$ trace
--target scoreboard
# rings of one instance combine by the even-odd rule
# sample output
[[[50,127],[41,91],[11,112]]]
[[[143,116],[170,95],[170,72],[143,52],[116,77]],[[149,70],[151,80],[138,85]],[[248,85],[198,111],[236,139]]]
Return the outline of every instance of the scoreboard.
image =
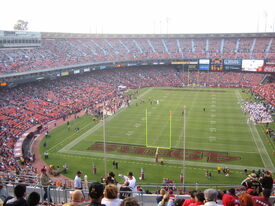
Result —
[[[209,59],[211,60],[210,65],[211,63],[210,69],[213,71],[222,71],[223,69],[223,59],[221,58],[212,58],[214,59]]]

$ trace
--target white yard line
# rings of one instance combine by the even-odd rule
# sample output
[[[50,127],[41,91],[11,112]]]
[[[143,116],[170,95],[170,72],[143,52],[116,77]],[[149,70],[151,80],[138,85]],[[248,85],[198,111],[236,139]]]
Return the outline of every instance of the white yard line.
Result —
[[[188,120],[190,117],[191,112],[193,109],[195,104],[194,103],[196,100],[197,102],[198,93],[195,93],[195,96],[192,101],[191,104],[192,105],[188,111],[186,108],[186,115],[185,113],[186,120],[185,122],[187,126],[188,121]],[[176,141],[176,145],[180,145],[181,141],[183,141],[184,128],[183,124],[184,120],[182,116],[182,129],[177,142]],[[187,128],[186,126],[186,131],[187,129]],[[187,135],[186,136],[187,138]]]
[[[77,138],[68,144],[58,151],[59,152],[63,152],[68,151],[73,147],[83,140],[84,139],[92,134],[102,127],[103,123],[104,122],[100,122],[92,128],[87,131]],[[109,122],[110,121],[119,114],[127,108],[123,108],[116,113],[109,117],[104,120],[107,122]],[[133,101],[133,103],[141,98],[150,92],[154,88],[149,88],[148,90],[144,92],[140,95],[139,95],[137,99]]]

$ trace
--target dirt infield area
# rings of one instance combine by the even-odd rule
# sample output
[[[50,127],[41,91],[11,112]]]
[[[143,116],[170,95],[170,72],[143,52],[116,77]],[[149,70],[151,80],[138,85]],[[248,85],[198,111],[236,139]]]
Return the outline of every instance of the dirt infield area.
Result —
[[[208,163],[209,162],[221,163],[229,161],[239,160],[242,158],[240,157],[236,157],[230,156],[229,157],[227,152],[217,152],[211,151],[197,150],[193,150],[187,149],[185,152],[185,156],[186,160],[200,160],[204,158],[206,158]],[[156,153],[156,148],[148,148],[143,146],[135,145],[120,144],[112,143],[106,143],[106,151],[110,152],[114,152],[130,154],[144,155],[148,156],[152,156],[154,157]],[[174,148],[172,149],[159,149],[158,152],[159,157],[162,157],[178,159],[183,159],[183,149]],[[90,147],[87,149],[92,150],[103,151],[103,142],[97,142]]]

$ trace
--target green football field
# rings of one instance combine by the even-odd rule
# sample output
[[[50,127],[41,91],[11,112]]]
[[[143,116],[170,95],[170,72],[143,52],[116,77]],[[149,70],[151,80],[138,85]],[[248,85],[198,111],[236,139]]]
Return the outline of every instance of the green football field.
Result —
[[[50,132],[50,137],[44,139],[41,143],[41,155],[48,150],[50,158],[45,161],[49,164],[62,166],[65,162],[69,167],[68,177],[74,177],[76,171],[81,170],[88,175],[88,180],[99,180],[107,172],[112,171],[116,174],[132,171],[137,178],[143,168],[145,175],[145,180],[139,182],[151,182],[160,183],[165,176],[179,183],[180,172],[184,171],[185,177],[185,183],[216,184],[239,184],[245,177],[243,169],[251,170],[261,168],[266,168],[274,172],[275,159],[271,152],[275,152],[274,143],[265,136],[263,126],[255,125],[247,122],[247,117],[241,110],[241,102],[250,98],[249,94],[239,89],[186,88],[146,88],[140,90],[130,106],[121,110],[112,116],[106,117],[105,121],[94,121],[92,116],[87,115],[70,122],[71,129],[69,131],[66,123]],[[227,176],[217,173],[216,167],[230,168],[231,174]],[[206,170],[211,171],[214,176],[210,179],[205,177]],[[158,152],[158,160],[163,160],[163,165],[155,161],[156,152]],[[113,168],[112,161],[118,162],[118,169]],[[97,174],[92,173],[93,164],[97,169]],[[43,146],[45,140],[48,147]],[[77,132],[75,128],[81,128]]]

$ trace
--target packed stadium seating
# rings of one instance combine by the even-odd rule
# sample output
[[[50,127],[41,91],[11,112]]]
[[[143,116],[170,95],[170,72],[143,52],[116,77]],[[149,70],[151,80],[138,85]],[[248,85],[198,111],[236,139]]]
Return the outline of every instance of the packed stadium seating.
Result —
[[[190,84],[228,87],[249,87],[258,85],[264,76],[263,74],[230,72],[231,73],[213,72],[192,72],[188,73],[183,71],[179,72],[173,67],[161,66],[163,67],[127,68],[122,68],[107,70],[96,71],[84,75],[63,77],[57,80],[45,80],[40,82],[24,84],[19,87],[2,89],[1,93],[0,102],[1,106],[0,111],[0,124],[1,128],[0,139],[0,143],[5,146],[0,149],[2,158],[0,171],[14,171],[18,164],[13,155],[13,148],[15,143],[26,130],[36,125],[43,125],[50,121],[65,117],[70,114],[75,113],[87,108],[92,111],[95,115],[101,113],[104,101],[105,109],[112,113],[117,110],[123,105],[128,103],[129,97],[118,90],[118,85],[123,85],[129,88],[136,88],[166,86],[175,86],[177,87]],[[272,89],[272,85],[263,87],[256,87],[261,93],[261,89]],[[270,94],[266,91],[264,94],[268,99]],[[274,90],[271,92],[274,97]]]
[[[215,58],[219,57],[224,58],[254,58],[258,59],[267,58],[271,59],[275,57],[275,42],[273,38],[253,38],[249,37],[235,38],[208,38],[181,38],[177,39],[171,38],[86,38],[75,38],[51,39],[43,38],[41,47],[32,48],[10,49],[0,49],[0,74],[57,67],[68,65],[74,65],[84,63],[90,63],[112,61],[146,59],[151,59],[188,58]]]
[[[252,88],[252,90],[255,94],[256,93],[263,98],[268,102],[272,103],[272,105],[275,105],[275,83],[268,83],[270,84],[260,85]]]
[[[188,85],[198,86],[251,88],[254,92],[275,106],[275,84],[258,85],[266,75],[261,73],[198,71],[189,72],[177,69],[171,66],[162,66],[152,67],[148,66],[139,68],[116,68],[94,71],[89,73],[64,77],[54,80],[44,80],[25,84],[18,87],[1,89],[0,105],[0,153],[1,157],[0,166],[0,173],[9,171],[12,175],[7,178],[16,182],[16,173],[22,175],[21,181],[26,181],[24,175],[36,176],[36,169],[31,166],[30,157],[26,156],[18,161],[14,156],[14,146],[16,142],[25,131],[37,125],[44,125],[50,122],[87,109],[96,115],[102,114],[103,108],[110,113],[114,113],[130,101],[130,97],[117,89],[120,85],[134,89],[148,87],[170,86],[177,87]],[[6,74],[34,70],[86,63],[126,60],[185,58],[256,58],[275,58],[275,38],[252,38],[248,37],[236,38],[204,38],[181,38],[177,39],[169,38],[86,38],[42,39],[42,47],[26,48],[0,49],[0,74]]]

